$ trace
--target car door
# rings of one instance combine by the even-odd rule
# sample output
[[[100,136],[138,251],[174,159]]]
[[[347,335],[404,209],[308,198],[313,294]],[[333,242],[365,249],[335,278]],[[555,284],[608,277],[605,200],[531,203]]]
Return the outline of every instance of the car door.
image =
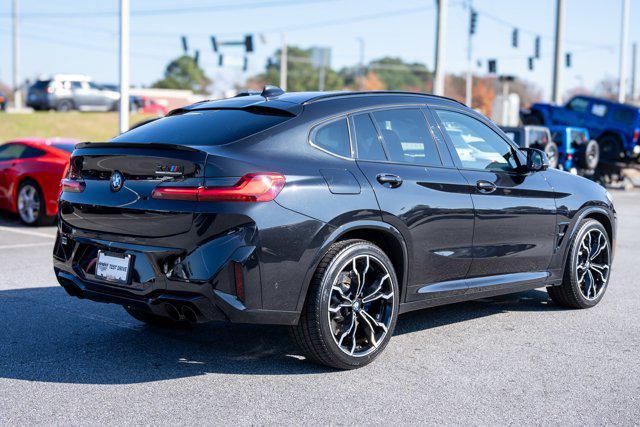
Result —
[[[355,141],[357,164],[365,175],[374,189],[382,214],[383,220],[391,224],[402,233],[409,250],[408,288],[404,300],[418,302],[463,294],[467,291],[465,278],[471,263],[471,255],[474,217],[471,198],[466,189],[464,178],[455,167],[445,147],[437,142],[426,120],[425,111],[419,108],[402,107],[377,110],[351,115],[349,119],[352,137]]]
[[[13,187],[15,184],[15,172],[17,164],[26,147],[25,145],[16,143],[9,143],[0,146],[0,208],[6,209],[10,207]]]
[[[546,277],[549,264],[555,248],[556,236],[556,207],[553,189],[545,178],[545,172],[525,172],[521,166],[522,157],[516,152],[517,148],[501,135],[483,118],[460,110],[437,107],[433,109],[434,115],[439,118],[441,128],[447,137],[454,160],[468,183],[475,210],[475,225],[473,243],[473,260],[467,277],[471,292],[495,284],[508,287],[517,282],[537,281]]]

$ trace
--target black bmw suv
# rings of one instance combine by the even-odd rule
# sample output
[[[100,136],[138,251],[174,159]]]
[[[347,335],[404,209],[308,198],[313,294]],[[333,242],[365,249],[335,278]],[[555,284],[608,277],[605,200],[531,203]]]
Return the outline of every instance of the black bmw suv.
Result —
[[[501,130],[483,116],[450,99],[414,93],[388,92],[287,93],[269,86],[260,94],[246,93],[231,99],[201,102],[172,112],[166,117],[131,130],[107,142],[85,143],[76,146],[60,196],[58,233],[53,256],[57,279],[71,296],[122,305],[135,319],[157,325],[222,321],[289,325],[295,342],[310,360],[346,370],[368,364],[384,349],[392,335],[398,314],[421,308],[544,287],[553,301],[563,306],[585,308],[598,304],[607,288],[615,240],[616,214],[607,190],[583,178],[547,168],[546,156],[536,149],[518,149]]]

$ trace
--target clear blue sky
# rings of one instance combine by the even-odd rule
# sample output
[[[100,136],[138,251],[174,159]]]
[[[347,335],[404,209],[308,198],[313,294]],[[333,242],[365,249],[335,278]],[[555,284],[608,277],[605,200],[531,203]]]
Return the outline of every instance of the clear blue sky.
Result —
[[[307,47],[314,45],[330,46],[333,50],[332,66],[337,67],[355,64],[358,60],[358,37],[365,39],[365,60],[391,55],[433,66],[434,38],[434,0],[182,0],[132,0],[132,57],[131,72],[132,84],[147,85],[161,77],[166,62],[181,53],[180,34],[188,35],[191,46],[201,50],[201,62],[210,76],[228,85],[262,69],[268,56],[280,45],[281,32],[285,32],[289,44]],[[98,82],[117,82],[117,0],[20,0],[22,16],[21,71],[23,77],[33,78],[40,74],[63,73],[81,73],[91,75]],[[478,29],[474,41],[474,56],[478,58],[499,58],[499,72],[514,74],[538,84],[548,97],[551,74],[555,0],[471,0],[479,12]],[[621,0],[566,0],[566,26],[565,49],[573,53],[573,68],[564,70],[563,89],[581,85],[590,87],[606,76],[617,77]],[[245,76],[238,67],[217,68],[217,59],[211,51],[208,35],[215,34],[219,40],[239,38],[246,33],[263,34],[264,42],[256,36],[256,52],[250,57],[250,70]],[[468,14],[461,0],[450,0],[446,72],[462,72],[466,66],[466,37]],[[11,78],[10,0],[5,0],[0,3],[0,80],[9,83]],[[532,54],[534,34],[542,35],[542,56],[533,72],[527,70],[526,57]],[[632,0],[630,41],[640,41],[640,28],[632,23],[640,21],[640,1]],[[520,47],[516,50],[510,46],[512,26],[520,28]],[[228,50],[228,56],[237,56],[236,61],[240,65],[241,50]],[[334,26],[326,23],[337,20]]]

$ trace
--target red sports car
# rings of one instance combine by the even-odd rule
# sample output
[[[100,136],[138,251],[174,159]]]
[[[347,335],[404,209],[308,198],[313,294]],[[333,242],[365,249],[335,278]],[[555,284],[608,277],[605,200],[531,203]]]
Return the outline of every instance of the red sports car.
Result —
[[[57,139],[29,138],[10,141],[0,146],[0,209],[4,209],[18,214],[22,222],[28,225],[42,225],[53,222],[57,213],[57,201],[60,190],[60,181],[66,172],[68,166],[70,155],[78,141]]]

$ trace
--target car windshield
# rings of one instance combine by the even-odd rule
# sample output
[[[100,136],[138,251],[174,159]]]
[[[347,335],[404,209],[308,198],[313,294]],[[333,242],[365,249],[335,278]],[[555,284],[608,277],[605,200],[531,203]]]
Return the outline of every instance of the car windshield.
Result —
[[[33,85],[32,88],[39,89],[45,89],[51,82],[51,80],[38,80],[40,81],[36,81]]]
[[[186,113],[162,118],[128,131],[111,140],[115,142],[129,142],[158,143],[196,145],[221,145],[233,142],[280,124],[292,117],[274,114],[262,114],[245,110],[227,109],[229,110],[200,110],[190,111]]]

